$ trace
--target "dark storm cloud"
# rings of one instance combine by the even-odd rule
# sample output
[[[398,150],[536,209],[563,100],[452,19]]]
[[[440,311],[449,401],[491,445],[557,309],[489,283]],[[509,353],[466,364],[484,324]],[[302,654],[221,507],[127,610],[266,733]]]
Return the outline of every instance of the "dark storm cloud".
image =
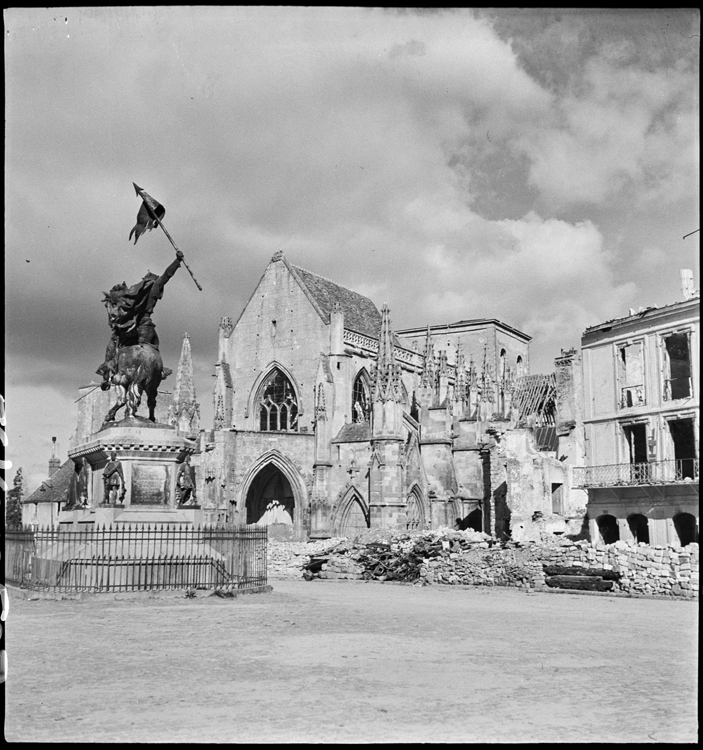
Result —
[[[101,293],[119,282],[136,283],[147,270],[162,272],[174,255],[161,231],[146,233],[135,246],[127,240],[140,204],[131,187],[135,181],[166,207],[165,223],[205,291],[199,292],[183,268],[170,282],[154,316],[167,366],[176,366],[184,331],[190,333],[204,425],[209,424],[211,377],[221,316],[237,318],[274,252],[282,248],[289,260],[390,305],[397,328],[474,317],[499,317],[535,336],[531,362],[544,371],[562,346],[576,345],[582,328],[652,300],[637,298],[674,269],[663,302],[677,291],[677,265],[690,265],[696,246],[692,244],[673,262],[668,239],[696,228],[697,209],[686,186],[697,169],[697,98],[697,53],[681,46],[660,65],[655,55],[627,52],[640,40],[621,26],[595,45],[598,30],[610,28],[601,16],[519,25],[508,12],[370,10],[351,8],[191,8],[12,9],[6,12],[6,353],[13,382],[22,384],[23,422],[45,433],[38,400],[51,397],[53,410],[62,409],[66,433],[73,429],[75,388],[88,380],[103,357],[108,331]],[[19,444],[42,468],[46,458]],[[627,194],[610,194],[612,185],[626,185]]]

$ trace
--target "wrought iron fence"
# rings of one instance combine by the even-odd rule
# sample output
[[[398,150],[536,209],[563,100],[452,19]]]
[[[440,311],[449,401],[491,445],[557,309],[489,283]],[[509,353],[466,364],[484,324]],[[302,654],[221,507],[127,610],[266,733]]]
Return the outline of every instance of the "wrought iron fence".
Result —
[[[676,459],[643,463],[619,464],[584,467],[574,467],[574,486],[586,488],[681,483],[688,483],[698,481],[699,477],[699,459]]]
[[[9,530],[5,532],[5,578],[7,583],[28,589],[61,592],[102,592],[192,588],[199,589],[231,588],[241,590],[265,585],[267,581],[267,527],[245,526],[206,526],[200,527],[125,525],[121,527],[93,528],[83,530],[35,529]]]

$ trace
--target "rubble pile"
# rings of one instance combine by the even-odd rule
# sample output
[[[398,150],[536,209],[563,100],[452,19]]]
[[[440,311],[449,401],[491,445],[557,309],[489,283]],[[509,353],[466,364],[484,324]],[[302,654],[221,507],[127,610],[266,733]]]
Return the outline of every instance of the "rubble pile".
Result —
[[[424,584],[503,586],[542,589],[548,586],[691,598],[697,595],[699,584],[699,548],[697,542],[682,548],[673,546],[659,547],[622,541],[606,545],[546,535],[539,543],[499,542],[479,532],[441,528],[432,531],[400,533],[379,529],[355,539],[335,538],[308,543],[268,541],[269,574],[271,578],[281,577],[394,581]]]
[[[346,538],[337,537],[313,542],[292,542],[268,540],[267,561],[268,574],[269,578],[291,577],[298,578],[302,577],[304,566],[308,564],[312,557],[328,555],[330,551],[342,543],[347,542]]]

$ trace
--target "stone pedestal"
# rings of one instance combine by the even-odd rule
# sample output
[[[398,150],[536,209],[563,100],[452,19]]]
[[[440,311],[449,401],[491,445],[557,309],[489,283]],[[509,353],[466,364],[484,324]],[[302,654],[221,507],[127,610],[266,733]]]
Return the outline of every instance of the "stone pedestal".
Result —
[[[135,416],[109,425],[90,436],[88,440],[73,447],[69,452],[70,459],[85,458],[90,470],[88,496],[92,522],[107,526],[119,523],[200,523],[201,510],[193,506],[177,507],[176,486],[178,471],[186,456],[192,454],[196,447],[195,441],[179,436],[173,426],[155,423]],[[114,454],[116,461],[120,462],[124,479],[124,493],[119,492],[118,502],[106,496],[102,473]],[[86,510],[65,512],[73,514],[86,512]]]

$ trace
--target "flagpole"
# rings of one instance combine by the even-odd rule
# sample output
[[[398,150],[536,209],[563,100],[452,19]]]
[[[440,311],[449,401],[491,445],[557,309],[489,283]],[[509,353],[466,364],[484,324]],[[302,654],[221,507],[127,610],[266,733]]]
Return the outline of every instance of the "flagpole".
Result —
[[[84,394],[74,401],[74,403],[76,403],[81,400],[88,395],[101,386],[101,384],[96,384],[91,390]]]
[[[144,196],[141,188],[137,189],[136,183],[135,188],[138,194],[142,199],[148,211],[151,218],[157,222],[172,245],[177,252],[180,252],[172,238],[159,218],[153,210]],[[181,261],[191,276],[194,282],[200,291],[204,291],[201,286],[191,271],[184,258],[181,258]]]

